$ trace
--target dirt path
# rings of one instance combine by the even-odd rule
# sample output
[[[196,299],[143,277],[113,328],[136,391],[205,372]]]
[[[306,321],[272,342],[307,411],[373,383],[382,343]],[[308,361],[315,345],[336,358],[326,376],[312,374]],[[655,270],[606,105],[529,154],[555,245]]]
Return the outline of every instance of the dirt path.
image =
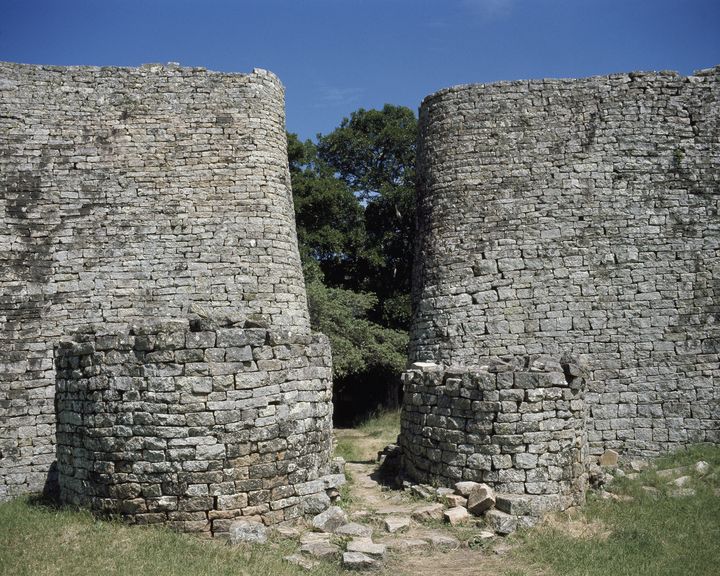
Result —
[[[347,462],[346,472],[350,480],[350,498],[349,507],[351,520],[373,526],[374,532],[373,540],[386,545],[389,551],[382,574],[397,576],[435,576],[448,574],[454,576],[502,576],[509,573],[532,575],[539,574],[519,565],[509,558],[510,544],[500,537],[480,541],[477,536],[482,530],[481,526],[469,525],[453,528],[438,521],[422,522],[411,520],[409,527],[401,532],[390,534],[385,530],[385,519],[389,517],[410,517],[416,509],[430,503],[419,500],[414,500],[401,490],[392,489],[382,483],[378,475],[378,466],[369,459],[361,462]],[[346,433],[366,449],[363,456],[369,456],[377,447],[377,439],[366,439],[355,430]]]

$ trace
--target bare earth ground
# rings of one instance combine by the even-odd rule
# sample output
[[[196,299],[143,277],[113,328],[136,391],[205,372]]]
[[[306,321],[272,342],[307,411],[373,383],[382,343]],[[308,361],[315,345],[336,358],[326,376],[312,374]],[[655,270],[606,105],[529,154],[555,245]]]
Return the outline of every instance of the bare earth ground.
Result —
[[[483,529],[479,526],[470,525],[459,528],[452,528],[439,522],[426,524],[413,521],[409,529],[399,534],[388,534],[384,529],[384,518],[388,516],[410,516],[414,509],[428,503],[418,500],[414,500],[401,490],[391,489],[379,482],[375,460],[378,451],[388,444],[388,439],[369,436],[356,429],[336,429],[337,438],[351,439],[361,455],[360,461],[347,462],[346,469],[350,484],[349,513],[351,520],[373,525],[375,532],[374,541],[386,544],[390,551],[386,559],[383,573],[395,576],[435,576],[447,574],[455,576],[501,576],[507,574],[541,575],[529,567],[519,565],[508,556],[512,546],[509,541],[499,537],[486,542],[469,547],[468,542],[474,543],[473,537]],[[434,536],[451,536],[461,541],[459,547],[435,547],[429,544],[422,545],[412,541],[427,540]]]

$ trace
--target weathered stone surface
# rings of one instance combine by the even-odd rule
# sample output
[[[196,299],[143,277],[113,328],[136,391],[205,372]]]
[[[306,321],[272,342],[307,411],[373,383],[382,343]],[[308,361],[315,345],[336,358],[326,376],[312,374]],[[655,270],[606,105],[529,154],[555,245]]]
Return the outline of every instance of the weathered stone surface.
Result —
[[[297,336],[309,335],[307,306],[297,243],[287,162],[283,87],[275,75],[261,69],[248,74],[217,73],[202,69],[155,65],[136,68],[38,66],[0,63],[0,89],[0,119],[0,320],[0,500],[43,489],[47,480],[54,482],[56,416],[53,408],[56,378],[53,350],[60,340],[79,329],[87,333],[94,329],[127,334],[128,326],[147,318],[182,318],[202,310],[223,316],[239,315],[265,327],[286,328]],[[246,333],[242,344],[224,349],[222,359],[206,337],[190,334],[187,342],[141,335],[121,343],[113,336],[96,342],[107,364],[122,368],[116,357],[123,347],[152,354],[159,363],[175,355],[179,363],[197,362],[197,373],[186,376],[216,377],[214,362],[237,362],[230,374],[253,369],[250,347],[261,345]],[[191,395],[208,393],[209,379],[189,386],[182,404],[189,409]],[[309,366],[309,359],[284,357],[258,361]],[[198,317],[196,334],[221,328]],[[156,392],[165,394],[158,380]]]
[[[457,538],[444,534],[436,532],[432,532],[423,535],[428,540],[433,547],[444,549],[458,549],[461,544]]]
[[[517,517],[495,509],[490,509],[485,515],[487,525],[499,535],[507,535],[513,532],[517,529]]]
[[[333,536],[331,533],[317,532],[306,532],[301,535],[300,542],[302,544],[314,543],[321,542],[330,542]]]
[[[404,406],[401,421],[400,442],[403,448],[403,467],[407,476],[420,480],[432,480],[454,486],[459,497],[468,496],[482,485],[482,490],[466,503],[470,513],[480,514],[493,505],[491,489],[508,493],[561,496],[554,502],[560,507],[582,502],[588,479],[585,463],[588,450],[586,424],[585,383],[575,364],[543,356],[514,356],[488,360],[488,366],[456,367],[430,372],[411,370],[404,374]],[[463,503],[443,494],[439,499],[450,504]],[[579,374],[567,379],[566,371]]]
[[[229,530],[229,542],[232,544],[246,543],[263,544],[267,541],[267,529],[262,523],[240,520],[232,523]]]
[[[320,507],[330,502],[324,491],[334,477],[321,475],[330,469],[332,450],[331,371],[328,343],[322,335],[297,335],[268,346],[268,330],[257,328],[249,346],[256,355],[278,356],[276,367],[264,369],[221,360],[226,349],[218,332],[235,328],[206,328],[196,340],[187,320],[136,324],[130,332],[86,333],[60,344],[56,353],[57,453],[60,495],[65,502],[123,516],[138,523],[165,523],[177,530],[204,531],[226,538],[234,519],[258,515],[266,525],[292,521],[304,513],[303,501],[318,502]],[[200,362],[182,355],[186,352],[213,353],[214,362]],[[172,345],[171,356],[155,357],[158,348]],[[283,358],[291,347],[296,357]],[[312,371],[303,364],[313,362]]]
[[[340,527],[348,523],[348,519],[346,513],[340,508],[336,506],[332,506],[325,511],[319,514],[312,519],[312,524],[315,528],[324,532],[332,533]]]
[[[334,530],[335,534],[346,536],[365,537],[371,537],[373,532],[372,528],[368,526],[354,522],[350,522],[341,526]]]
[[[302,504],[303,513],[307,515],[315,515],[319,514],[327,509],[331,506],[331,498],[323,491],[316,494],[311,495],[303,499]]]
[[[308,542],[301,545],[300,552],[303,554],[309,555],[318,558],[323,558],[334,557],[340,553],[340,547],[327,541],[316,541],[314,542]]]
[[[411,523],[411,518],[402,516],[389,516],[385,518],[384,523],[385,530],[390,533],[395,533],[404,531],[408,529]]]
[[[445,510],[443,513],[444,519],[448,522],[453,526],[454,526],[466,523],[471,519],[471,516],[466,508],[459,506]]]
[[[480,485],[478,482],[468,481],[463,481],[455,483],[455,489],[457,493],[461,496],[466,498],[469,496],[473,489]]]
[[[468,497],[467,510],[472,514],[477,516],[495,506],[495,493],[487,484],[480,484],[472,489]]]
[[[355,538],[347,544],[347,552],[359,552],[375,558],[383,558],[386,552],[386,546],[383,544],[375,543],[369,538]]]
[[[496,508],[501,511],[516,516],[522,516],[526,515],[531,516],[541,517],[549,511],[565,509],[571,504],[571,497],[566,497],[551,494],[545,495],[511,494],[506,494],[496,493]]]
[[[396,550],[403,550],[424,548],[430,545],[427,540],[419,538],[398,538],[387,542],[386,543],[389,549]]]
[[[679,488],[683,488],[687,486],[691,481],[691,478],[688,476],[682,476],[669,482],[669,484],[671,484]]]
[[[419,484],[411,486],[410,491],[416,497],[428,500],[433,500],[436,496],[436,490],[431,486]]]
[[[285,525],[278,525],[274,529],[278,535],[284,538],[297,538],[301,536],[302,532],[301,528],[297,526]]]
[[[707,474],[710,470],[710,466],[708,462],[704,461],[699,461],[694,464],[693,469],[697,474],[702,476]]]
[[[415,508],[412,513],[412,518],[418,521],[439,520],[443,520],[444,505],[437,503]]]
[[[619,454],[615,451],[610,449],[606,449],[600,457],[599,462],[600,466],[609,467],[617,466],[618,462]]]
[[[710,389],[720,376],[720,324],[716,323],[720,250],[717,241],[717,175],[720,171],[720,144],[715,136],[720,110],[720,65],[687,78],[668,72],[619,74],[572,80],[536,80],[460,86],[442,90],[424,99],[419,115],[417,220],[410,355],[409,379],[434,383],[432,394],[407,383],[401,447],[413,481],[426,482],[440,471],[444,485],[460,480],[479,480],[505,491],[564,492],[554,479],[529,478],[529,472],[554,469],[541,462],[545,449],[521,450],[512,437],[532,433],[541,438],[569,430],[565,413],[587,403],[587,451],[597,457],[605,450],[652,456],[696,442],[720,442],[718,398]],[[452,447],[472,443],[461,437],[463,423],[475,429],[471,434],[507,437],[496,454]],[[538,357],[558,355],[560,350],[586,359],[586,374],[578,365]],[[538,385],[544,373],[557,373],[558,386]],[[591,383],[584,398],[571,396],[583,379]],[[496,385],[474,375],[484,371],[497,376]],[[510,456],[511,466],[493,460],[495,456]],[[561,397],[546,397],[554,388],[563,389]],[[546,419],[546,402],[557,412]],[[432,374],[421,362],[435,363]],[[439,377],[451,365],[455,374]]]
[[[444,494],[439,497],[439,501],[445,505],[449,507],[455,507],[459,506],[463,507],[467,507],[468,499],[464,497],[457,494]]]
[[[342,562],[343,567],[350,570],[367,570],[375,568],[379,562],[364,553],[348,551],[343,553]]]

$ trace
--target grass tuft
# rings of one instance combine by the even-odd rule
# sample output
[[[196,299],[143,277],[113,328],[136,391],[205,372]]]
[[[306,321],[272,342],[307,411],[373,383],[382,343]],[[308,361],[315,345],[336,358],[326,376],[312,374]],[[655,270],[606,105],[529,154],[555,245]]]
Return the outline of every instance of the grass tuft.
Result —
[[[178,576],[295,576],[301,574],[321,576],[337,576],[343,572],[337,565],[327,562],[310,571],[292,565],[281,559],[297,550],[297,544],[290,540],[278,539],[265,546],[229,546],[223,543],[172,532],[166,529],[124,525],[120,523],[97,520],[87,512],[53,507],[35,503],[29,498],[20,498],[0,505],[0,575],[5,576],[117,576]]]
[[[697,576],[716,576],[720,557],[720,447],[697,447],[658,459],[652,468],[633,478],[619,478],[611,485],[612,491],[623,499],[616,501],[607,501],[591,496],[581,511],[581,522],[588,526],[602,526],[602,530],[589,530],[581,537],[568,530],[569,521],[559,520],[543,527],[520,535],[521,544],[516,551],[517,556],[529,564],[548,569],[559,576],[676,576],[682,574]],[[673,496],[675,488],[668,478],[658,474],[657,469],[688,468],[677,473],[691,477],[688,487],[695,490],[695,496]],[[699,460],[706,460],[711,466],[710,472],[702,477],[691,468]]]

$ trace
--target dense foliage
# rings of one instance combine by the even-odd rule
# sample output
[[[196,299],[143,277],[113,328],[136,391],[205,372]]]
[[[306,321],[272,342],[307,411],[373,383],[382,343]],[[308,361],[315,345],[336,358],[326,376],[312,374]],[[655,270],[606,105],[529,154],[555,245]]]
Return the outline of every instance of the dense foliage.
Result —
[[[299,242],[305,272],[312,327],[328,335],[332,343],[337,400],[354,404],[356,414],[379,405],[397,405],[399,375],[405,364],[410,316],[410,288],[415,210],[414,189],[417,121],[413,112],[405,107],[387,105],[381,110],[358,110],[343,120],[337,129],[313,142],[301,142],[294,133],[288,135],[288,150]]]

